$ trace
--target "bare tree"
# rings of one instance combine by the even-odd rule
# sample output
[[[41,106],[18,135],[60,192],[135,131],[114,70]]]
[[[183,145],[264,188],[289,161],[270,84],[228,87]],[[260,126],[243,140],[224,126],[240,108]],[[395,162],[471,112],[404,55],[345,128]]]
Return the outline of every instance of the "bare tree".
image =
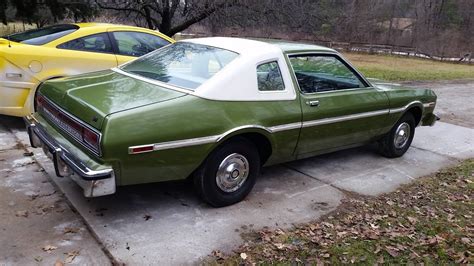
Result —
[[[192,25],[201,21],[207,18],[219,10],[229,8],[238,4],[238,0],[224,0],[220,1],[206,0],[154,0],[132,1],[121,2],[116,4],[107,4],[107,1],[95,0],[99,8],[106,10],[112,10],[120,12],[128,16],[134,16],[138,20],[142,19],[146,21],[146,26],[151,29],[156,29],[165,34],[171,36],[186,29]]]

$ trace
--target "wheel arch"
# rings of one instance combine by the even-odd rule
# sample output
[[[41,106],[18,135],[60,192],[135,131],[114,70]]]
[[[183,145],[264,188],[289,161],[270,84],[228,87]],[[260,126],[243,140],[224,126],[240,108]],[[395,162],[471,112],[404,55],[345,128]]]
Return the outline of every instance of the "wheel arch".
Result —
[[[269,159],[273,152],[274,148],[274,143],[272,135],[270,130],[264,127],[260,126],[242,126],[229,131],[221,135],[217,141],[217,145],[211,150],[214,150],[218,147],[236,138],[244,138],[254,144],[258,151],[261,159],[261,163],[263,166],[268,159]]]
[[[422,103],[417,101],[417,102],[410,103],[406,108],[404,113],[402,114],[404,115],[408,113],[410,113],[414,116],[415,120],[415,125],[417,126],[420,122],[422,118],[423,114],[424,108]]]

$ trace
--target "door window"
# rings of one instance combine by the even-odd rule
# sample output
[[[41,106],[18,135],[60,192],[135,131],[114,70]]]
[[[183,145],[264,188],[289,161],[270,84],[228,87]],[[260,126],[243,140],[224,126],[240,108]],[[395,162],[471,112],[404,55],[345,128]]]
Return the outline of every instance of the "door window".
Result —
[[[257,71],[258,91],[280,91],[285,89],[282,76],[277,61],[266,63],[257,66]]]
[[[337,56],[329,55],[298,55],[294,56],[290,56],[290,61],[299,84],[300,90],[304,93],[310,93],[332,91],[367,87],[364,81],[345,63],[340,60]]]
[[[118,32],[112,32],[113,36],[115,39],[118,51],[118,54],[122,55],[138,57],[153,51],[164,46],[169,44],[170,42],[164,39],[154,35],[145,33],[137,32],[123,31]]]
[[[87,36],[70,41],[57,46],[57,48],[63,49],[83,51],[103,53],[113,53],[112,46],[108,36],[106,33],[96,34]]]

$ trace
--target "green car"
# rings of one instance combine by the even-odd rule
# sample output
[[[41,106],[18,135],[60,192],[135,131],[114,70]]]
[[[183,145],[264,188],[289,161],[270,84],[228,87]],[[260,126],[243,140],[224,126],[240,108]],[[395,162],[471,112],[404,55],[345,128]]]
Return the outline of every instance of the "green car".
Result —
[[[48,81],[41,86],[36,97],[36,113],[25,118],[32,146],[41,147],[54,162],[57,177],[69,176],[83,188],[86,198],[114,194],[118,186],[192,178],[199,195],[212,206],[225,206],[241,201],[252,189],[260,172],[261,167],[300,159],[375,142],[379,143],[381,155],[392,158],[402,156],[410,146],[417,125],[432,126],[439,118],[433,114],[437,98],[433,91],[424,89],[412,89],[371,83],[336,51],[324,47],[304,44],[216,37],[186,40],[169,45],[114,69]]]

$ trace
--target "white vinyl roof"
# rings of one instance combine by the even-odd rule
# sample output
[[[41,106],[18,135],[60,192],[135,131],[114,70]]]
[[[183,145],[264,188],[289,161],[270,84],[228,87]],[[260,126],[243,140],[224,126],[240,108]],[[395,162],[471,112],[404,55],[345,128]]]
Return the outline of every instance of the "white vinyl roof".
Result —
[[[182,41],[217,47],[220,48],[236,52],[240,54],[245,54],[251,52],[260,51],[264,51],[267,49],[278,49],[276,46],[265,42],[254,40],[238,38],[226,37],[209,37],[205,38],[187,39]]]
[[[209,46],[228,50],[239,54],[240,55],[194,90],[182,88],[147,78],[125,72],[117,68],[116,71],[145,81],[207,99],[223,101],[269,101],[292,100],[296,99],[296,89],[290,71],[285,53],[304,52],[314,52],[312,51],[336,53],[333,49],[315,45],[287,42],[275,40],[266,40],[262,41],[249,39],[226,37],[208,37],[206,38],[187,39],[178,42],[186,42]],[[258,90],[257,72],[257,66],[274,61],[278,64],[283,81],[284,89],[272,91],[262,91]]]
[[[295,100],[296,94],[292,79],[282,50],[276,45],[259,41],[246,39],[226,37],[210,37],[210,38],[185,39],[184,42],[188,42],[220,48],[236,52],[239,56],[208,80],[196,89],[192,94],[206,99],[226,101],[264,101],[287,100]],[[269,62],[277,62],[284,82],[285,89],[280,91],[259,91],[257,79],[257,66]]]

